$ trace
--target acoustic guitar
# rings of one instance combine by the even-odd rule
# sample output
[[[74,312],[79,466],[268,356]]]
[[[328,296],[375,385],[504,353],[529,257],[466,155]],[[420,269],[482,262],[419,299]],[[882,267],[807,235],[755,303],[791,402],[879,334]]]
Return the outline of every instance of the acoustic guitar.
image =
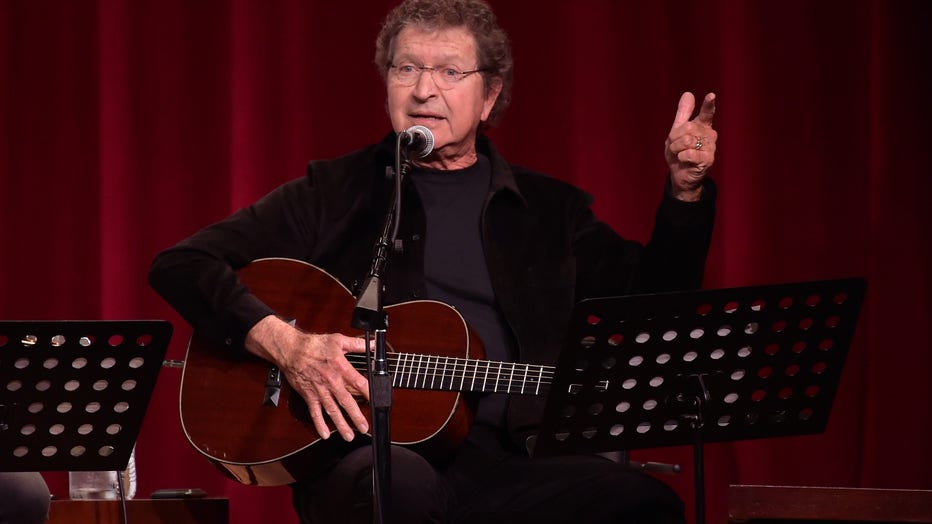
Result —
[[[267,361],[208,342],[195,331],[189,345],[183,371],[180,395],[180,412],[183,431],[193,447],[224,474],[246,485],[283,485],[314,475],[354,448],[370,440],[358,436],[349,444],[336,434],[325,440],[315,431],[303,399],[291,389],[278,370]],[[391,418],[391,442],[408,446],[429,457],[441,456],[454,449],[466,438],[472,418],[464,392],[544,395],[553,378],[554,367],[484,360],[482,344],[460,314],[450,305],[435,301],[421,300],[388,306],[387,350],[393,387]],[[311,333],[341,333],[351,336],[363,335],[349,326],[356,300],[340,282],[316,266],[290,259],[258,259],[237,272],[243,284],[280,316],[294,319],[296,327]],[[367,373],[365,355],[347,353],[347,358],[363,375]],[[369,405],[360,407],[369,420]]]

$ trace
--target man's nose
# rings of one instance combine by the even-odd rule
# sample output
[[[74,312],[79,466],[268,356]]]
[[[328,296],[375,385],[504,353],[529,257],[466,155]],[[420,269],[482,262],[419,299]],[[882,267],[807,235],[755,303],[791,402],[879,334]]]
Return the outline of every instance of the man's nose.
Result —
[[[421,69],[417,80],[414,87],[414,95],[421,99],[426,99],[434,95],[437,89],[438,89],[433,77],[433,69]]]

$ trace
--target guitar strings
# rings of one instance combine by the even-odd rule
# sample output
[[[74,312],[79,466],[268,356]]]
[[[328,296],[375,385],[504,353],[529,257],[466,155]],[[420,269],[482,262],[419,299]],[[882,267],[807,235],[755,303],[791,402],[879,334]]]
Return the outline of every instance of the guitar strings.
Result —
[[[392,386],[401,387],[414,387],[427,388],[428,378],[432,389],[461,389],[487,391],[498,391],[512,393],[522,393],[527,389],[529,394],[541,386],[547,386],[552,383],[555,367],[442,356],[395,353],[388,353],[390,372],[395,373]],[[360,372],[366,373],[366,356],[359,354],[346,354],[347,360]],[[460,380],[460,388],[453,388],[456,380]],[[435,381],[440,383],[435,387]]]
[[[535,366],[535,371],[531,372],[530,365],[502,362],[443,357],[436,357],[436,360],[430,360],[431,356],[426,361],[406,358],[390,360],[389,364],[393,371],[402,374],[418,374],[431,373],[436,375],[438,371],[444,376],[457,378],[466,373],[482,373],[487,372],[502,380],[506,380],[519,378],[524,381],[525,371],[528,378],[545,383],[553,378],[554,368],[549,366]],[[348,360],[360,371],[365,371],[365,357],[361,355],[347,355]],[[526,370],[520,366],[529,366]],[[443,359],[442,365],[440,359]]]

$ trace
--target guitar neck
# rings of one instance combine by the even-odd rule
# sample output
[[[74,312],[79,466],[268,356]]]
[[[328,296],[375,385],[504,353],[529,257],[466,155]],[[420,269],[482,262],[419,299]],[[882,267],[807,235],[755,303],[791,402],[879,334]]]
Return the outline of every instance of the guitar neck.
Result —
[[[407,353],[388,353],[389,371],[392,376],[392,386],[396,388],[489,393],[504,393],[534,395],[546,394],[552,381],[555,367],[549,366]],[[367,373],[365,355],[347,354],[348,359],[354,367],[363,374]]]

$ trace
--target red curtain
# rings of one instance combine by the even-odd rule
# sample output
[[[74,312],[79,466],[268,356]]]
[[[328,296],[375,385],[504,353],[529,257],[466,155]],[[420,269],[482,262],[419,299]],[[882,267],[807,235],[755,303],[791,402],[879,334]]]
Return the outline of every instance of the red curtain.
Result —
[[[719,144],[714,176],[720,186],[718,215],[705,286],[725,287],[856,276],[868,278],[868,294],[825,434],[707,445],[706,476],[709,521],[725,517],[728,483],[919,488],[932,489],[930,313],[932,246],[929,178],[930,8],[923,2],[860,0],[845,2],[711,0],[684,2],[494,0],[493,4],[513,40],[516,62],[513,106],[492,136],[507,158],[573,182],[597,195],[596,212],[624,235],[645,240],[665,174],[662,147],[681,91],[717,92]],[[253,200],[283,181],[300,176],[308,159],[336,156],[378,139],[388,130],[382,85],[372,63],[374,38],[383,15],[395,1],[233,0],[0,0],[0,319],[170,319],[177,328],[168,357],[183,359],[190,328],[145,285],[146,268],[156,252]],[[178,420],[179,371],[164,369],[138,440],[139,495],[161,488],[198,487],[231,499],[232,522],[293,521],[288,488],[248,488],[226,480],[187,444]],[[684,447],[637,451],[635,459],[683,463],[686,472],[667,479],[692,507],[691,449]],[[46,473],[55,494],[68,494],[64,474]]]

